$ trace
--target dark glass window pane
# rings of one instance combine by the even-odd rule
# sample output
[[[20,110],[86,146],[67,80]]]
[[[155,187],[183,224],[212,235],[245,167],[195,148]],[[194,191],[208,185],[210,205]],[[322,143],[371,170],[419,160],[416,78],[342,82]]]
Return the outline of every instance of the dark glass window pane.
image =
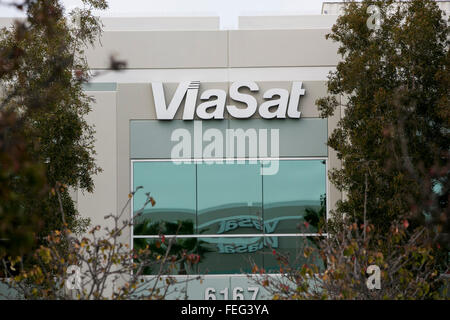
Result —
[[[139,259],[135,259],[137,264],[142,263],[147,264],[149,261],[149,265],[144,268],[144,274],[149,275],[157,275],[160,271],[161,264],[163,266],[162,270],[162,274],[179,275],[194,274],[198,274],[198,264],[185,257],[191,255],[195,255],[202,251],[200,239],[194,238],[170,238],[166,237],[164,243],[159,239],[151,238],[134,238],[134,245],[133,249],[137,251],[147,248],[154,254],[153,258],[143,261],[139,261]],[[156,259],[157,255],[165,257],[169,244],[172,240],[173,242],[170,246],[170,250],[166,261],[162,263],[163,259]]]
[[[263,214],[266,233],[313,233],[317,232],[317,226],[319,219],[325,217],[326,207],[325,201],[326,197],[326,166],[324,160],[284,160],[279,162],[279,170],[275,175],[263,175]]]
[[[136,193],[133,199],[133,210],[135,215],[142,207],[146,198],[145,193],[149,191],[156,201],[154,208],[149,203],[141,215],[135,219],[134,235],[176,234],[178,229],[178,234],[195,234],[196,216],[196,168],[195,164],[177,164],[169,162],[133,162],[133,189],[135,190],[137,186],[142,186],[145,188]]]
[[[264,239],[261,237],[245,237],[235,238],[226,237],[222,238],[201,238],[201,244],[200,246],[204,252],[199,264],[199,274],[228,274],[251,273],[253,264],[260,266],[262,266],[263,258],[262,253],[264,250]]]
[[[271,238],[270,242],[272,245],[271,247],[267,246],[264,251],[264,268],[267,273],[280,273],[281,271],[285,272],[288,268],[292,268],[296,269],[301,268],[304,264],[308,264],[309,266],[316,265],[321,271],[323,268],[323,262],[318,255],[318,252],[316,243],[319,239],[319,237],[301,237],[286,236],[282,237],[267,237]],[[305,257],[304,252],[307,248],[312,250],[309,256]],[[284,270],[280,270],[281,267]]]
[[[250,234],[262,232],[262,212],[261,208],[262,198],[262,177],[260,174],[260,162],[253,163],[245,162],[247,163],[202,164],[198,164],[197,171],[198,213],[198,227],[199,233],[208,234]]]

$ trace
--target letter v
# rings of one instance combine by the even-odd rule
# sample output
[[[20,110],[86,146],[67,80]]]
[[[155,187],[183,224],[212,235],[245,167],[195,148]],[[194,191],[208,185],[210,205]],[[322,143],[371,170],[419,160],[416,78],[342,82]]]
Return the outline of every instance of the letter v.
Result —
[[[153,95],[155,106],[157,119],[162,120],[172,120],[174,117],[189,87],[190,81],[186,81],[179,84],[175,93],[168,107],[166,104],[164,90],[162,82],[152,82],[152,87]]]

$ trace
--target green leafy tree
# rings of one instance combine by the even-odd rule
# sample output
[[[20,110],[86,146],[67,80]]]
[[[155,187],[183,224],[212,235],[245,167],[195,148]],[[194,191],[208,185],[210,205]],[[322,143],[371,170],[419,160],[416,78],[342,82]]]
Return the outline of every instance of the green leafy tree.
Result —
[[[292,267],[287,257],[280,256],[278,260],[285,273],[278,279],[263,276],[259,282],[277,299],[429,299],[446,298],[444,274],[448,274],[449,226],[448,215],[449,211],[450,89],[449,25],[435,2],[428,0],[414,0],[403,2],[365,0],[361,2],[346,1],[343,14],[338,19],[327,38],[339,43],[338,53],[343,57],[329,77],[328,90],[331,95],[318,100],[317,104],[323,117],[331,116],[340,105],[344,114],[328,141],[328,145],[335,149],[344,166],[329,172],[330,181],[346,194],[345,200],[339,201],[324,230],[330,236],[319,239],[317,248],[309,246],[298,251],[298,255],[311,260],[319,255],[326,267],[323,272],[314,260],[300,268]],[[367,285],[367,268],[373,264],[381,269],[381,289],[370,289]],[[380,24],[371,24],[370,5],[378,6]],[[309,214],[310,222],[315,222],[314,216]]]
[[[443,247],[448,246],[449,220],[449,198],[450,102],[449,98],[450,78],[449,28],[443,13],[433,0],[415,0],[403,2],[365,0],[359,3],[352,1],[346,3],[343,15],[339,17],[327,38],[340,44],[338,51],[342,58],[335,71],[329,75],[328,90],[333,96],[318,99],[317,104],[323,117],[331,116],[341,103],[345,115],[339,122],[328,141],[328,145],[335,149],[343,164],[342,169],[331,170],[329,174],[331,182],[347,194],[347,199],[337,203],[336,215],[348,215],[355,218],[358,223],[372,223],[382,232],[389,232],[393,220],[406,216],[414,227],[428,223]],[[378,6],[380,13],[380,28],[368,28],[368,8],[371,4]],[[342,99],[340,104],[336,96]]]
[[[13,112],[2,112],[0,118],[0,258],[7,253],[15,255],[22,255],[32,247],[35,241],[35,233],[38,228],[42,226],[42,222],[40,218],[40,211],[35,208],[26,208],[23,204],[28,197],[45,197],[48,193],[48,189],[46,186],[45,171],[43,165],[33,161],[30,155],[27,151],[25,139],[20,130],[21,125],[16,116]]]
[[[92,9],[104,9],[108,6],[104,0],[83,0],[84,7],[70,14],[64,14],[64,9],[58,0],[28,0],[23,2],[10,4],[26,12],[26,19],[0,31],[0,86],[3,91],[0,98],[1,148],[0,178],[2,182],[0,209],[0,238],[5,239],[0,244],[7,252],[19,238],[12,229],[26,230],[28,237],[42,239],[53,230],[61,229],[64,224],[75,232],[83,230],[87,222],[79,217],[69,193],[69,187],[92,192],[94,187],[92,176],[100,171],[94,160],[94,129],[86,122],[85,117],[90,110],[91,99],[83,92],[82,85],[88,78],[88,68],[84,55],[85,48],[95,42],[101,32],[101,24],[92,14]],[[10,151],[20,149],[21,154],[13,157]]]

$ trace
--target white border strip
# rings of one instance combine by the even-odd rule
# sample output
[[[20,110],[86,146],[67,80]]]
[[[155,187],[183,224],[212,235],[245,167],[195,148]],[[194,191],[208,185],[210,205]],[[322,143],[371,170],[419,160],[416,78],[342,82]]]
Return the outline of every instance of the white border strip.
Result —
[[[164,235],[165,238],[248,238],[271,237],[325,237],[329,234],[325,233],[313,233],[309,234],[307,233],[285,234],[278,233],[276,234],[270,234],[259,234],[216,234],[208,235],[210,234],[200,235]],[[158,235],[133,235],[133,238],[147,238],[151,239],[152,238],[157,239],[161,237]]]

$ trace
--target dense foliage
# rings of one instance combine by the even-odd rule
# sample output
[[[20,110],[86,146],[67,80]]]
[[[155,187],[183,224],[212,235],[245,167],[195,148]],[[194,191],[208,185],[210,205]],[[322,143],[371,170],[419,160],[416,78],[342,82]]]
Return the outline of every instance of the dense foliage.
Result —
[[[31,247],[35,239],[42,239],[53,230],[61,229],[64,223],[75,232],[81,231],[88,223],[80,218],[69,194],[69,188],[92,192],[94,187],[92,176],[101,170],[95,164],[93,144],[94,128],[86,122],[85,117],[90,110],[91,99],[82,91],[82,83],[89,77],[84,51],[87,45],[92,45],[101,33],[101,27],[97,19],[92,16],[92,9],[106,9],[105,0],[83,0],[84,8],[71,13],[65,12],[58,0],[28,0],[23,3],[11,4],[26,12],[26,20],[16,21],[12,27],[0,30],[0,85],[2,92],[0,99],[0,182],[0,239],[0,248],[11,254],[21,254]],[[60,200],[56,195],[57,188],[60,194]]]
[[[373,225],[358,225],[350,220],[341,221],[342,228],[338,230],[332,230],[333,236],[323,238],[312,245],[306,243],[298,252],[296,257],[288,256],[280,252],[273,251],[279,265],[281,277],[274,277],[266,274],[255,266],[253,272],[261,272],[261,276],[253,277],[274,299],[355,299],[361,300],[372,299],[445,299],[447,295],[447,290],[439,268],[434,244],[430,240],[430,230],[425,227],[412,229],[407,220],[392,222],[388,233],[382,233]],[[371,275],[375,276],[370,267],[379,267],[379,288],[369,288],[368,282],[372,283]],[[303,260],[303,264],[299,267],[293,261]],[[329,229],[323,230],[331,233]]]
[[[442,245],[448,248],[450,167],[449,157],[450,143],[450,72],[449,29],[445,16],[433,0],[414,0],[400,3],[367,0],[360,3],[348,1],[343,15],[339,17],[328,38],[340,44],[338,52],[342,57],[335,71],[330,74],[327,88],[333,97],[320,98],[317,102],[323,116],[330,116],[341,105],[345,115],[339,122],[327,143],[336,151],[343,164],[342,169],[330,171],[330,181],[348,196],[337,204],[337,215],[348,214],[360,222],[368,221],[388,232],[391,221],[405,217],[415,226],[427,224],[436,232]],[[379,29],[366,27],[369,16],[366,9],[371,5],[377,5],[381,13]]]
[[[448,254],[449,250],[450,144],[450,75],[449,26],[444,15],[433,0],[414,0],[402,2],[365,0],[361,2],[347,1],[343,13],[338,19],[327,38],[339,43],[338,52],[342,58],[335,71],[330,73],[328,84],[329,96],[316,101],[323,118],[340,111],[343,116],[327,142],[336,151],[343,167],[329,171],[330,181],[345,194],[320,231],[324,236],[308,247],[300,248],[296,257],[288,256],[274,251],[280,266],[281,278],[268,277],[262,270],[253,270],[262,274],[258,281],[276,299],[425,299],[448,298],[445,287],[449,272]],[[367,283],[369,265],[380,269],[380,288],[368,288]],[[291,263],[299,257],[307,261],[299,268]],[[320,224],[313,212],[309,212],[308,217],[311,223]],[[379,10],[370,10],[371,5],[377,6]],[[379,23],[369,23],[378,18]],[[379,12],[380,17],[371,14]]]
[[[194,276],[190,279],[177,279],[172,276],[172,271],[186,261],[194,265],[200,260],[192,254],[180,256],[175,237],[165,239],[163,234],[158,241],[159,245],[145,245],[131,249],[129,244],[121,242],[121,235],[128,230],[133,227],[133,221],[123,218],[135,192],[131,192],[128,201],[119,213],[105,216],[105,224],[112,226],[103,228],[99,225],[95,226],[82,237],[75,235],[66,227],[50,233],[46,238],[46,243],[33,251],[34,264],[24,267],[23,257],[10,257],[4,260],[9,266],[3,270],[8,277],[0,280],[10,289],[5,296],[0,294],[0,298],[15,299],[73,299],[82,300],[105,299],[162,299],[171,294],[186,294],[183,283],[199,278]],[[140,215],[146,206],[155,204],[154,200],[148,193],[146,201],[136,215]],[[148,275],[147,270],[153,270],[152,275]],[[61,197],[58,191],[57,197]]]

